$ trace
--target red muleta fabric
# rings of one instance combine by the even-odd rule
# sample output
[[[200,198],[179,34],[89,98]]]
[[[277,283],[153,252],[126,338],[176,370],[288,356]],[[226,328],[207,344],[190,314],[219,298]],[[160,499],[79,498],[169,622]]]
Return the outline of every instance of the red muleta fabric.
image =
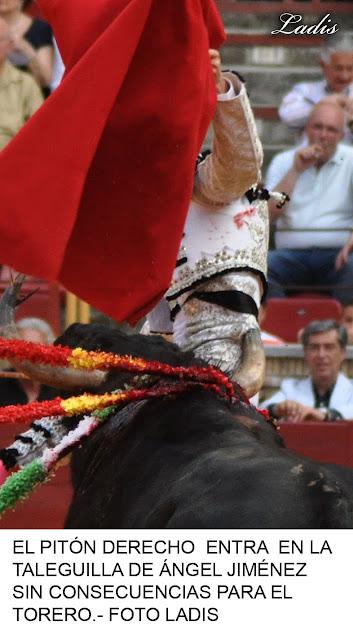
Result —
[[[119,320],[134,322],[156,303],[168,286],[175,262],[192,189],[195,160],[215,107],[215,90],[207,48],[219,48],[224,38],[224,31],[213,0],[38,0],[43,14],[52,25],[67,68],[66,75],[61,85],[0,155],[0,260],[20,271],[50,280],[56,280],[98,309]]]

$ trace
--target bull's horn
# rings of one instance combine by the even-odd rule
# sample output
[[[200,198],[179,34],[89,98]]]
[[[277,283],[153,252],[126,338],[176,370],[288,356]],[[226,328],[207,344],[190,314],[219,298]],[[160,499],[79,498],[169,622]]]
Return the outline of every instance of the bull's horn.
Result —
[[[34,364],[27,361],[18,361],[10,360],[11,364],[19,371],[23,373],[30,378],[51,386],[65,389],[92,388],[100,386],[106,378],[106,372],[100,371],[84,371],[69,367],[52,367],[48,365]],[[21,302],[20,295],[21,286],[25,278],[22,274],[19,274],[11,285],[5,289],[0,301],[0,334],[6,338],[20,338],[14,319],[14,312],[16,305]]]
[[[239,368],[234,375],[235,380],[240,384],[249,398],[255,395],[261,388],[264,382],[265,376],[265,355],[261,337],[260,329],[256,328],[248,330],[244,335],[242,341],[242,360]]]
[[[20,293],[21,287],[25,279],[25,275],[18,274],[10,286],[5,289],[0,301],[0,335],[1,335],[7,338],[18,338],[18,333],[14,319],[14,312],[15,308],[20,302]]]
[[[106,379],[106,373],[98,370],[94,371],[84,371],[68,367],[52,367],[48,365],[34,364],[27,361],[11,361],[11,363],[19,371],[23,373],[29,378],[36,380],[43,384],[62,389],[68,390],[94,388],[99,387]]]

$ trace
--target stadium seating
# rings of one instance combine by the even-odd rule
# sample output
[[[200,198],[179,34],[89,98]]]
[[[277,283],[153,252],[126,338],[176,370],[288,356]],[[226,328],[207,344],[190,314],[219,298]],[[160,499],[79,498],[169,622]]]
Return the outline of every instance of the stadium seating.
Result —
[[[335,319],[340,320],[342,310],[339,302],[332,298],[324,297],[292,297],[290,298],[273,298],[268,301],[263,329],[280,337],[287,342],[297,342],[298,338],[298,332],[312,320]]]

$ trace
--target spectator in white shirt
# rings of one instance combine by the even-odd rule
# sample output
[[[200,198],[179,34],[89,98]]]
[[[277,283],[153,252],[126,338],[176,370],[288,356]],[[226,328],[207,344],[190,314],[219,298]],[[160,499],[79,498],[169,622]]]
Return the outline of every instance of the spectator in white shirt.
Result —
[[[337,104],[322,102],[313,109],[306,127],[308,143],[305,147],[293,148],[274,157],[268,171],[267,182],[268,188],[286,192],[291,200],[280,210],[270,200],[269,209],[272,220],[277,219],[277,229],[275,235],[276,250],[269,253],[269,296],[285,297],[285,287],[315,286],[331,292],[334,297],[343,303],[352,296],[353,276],[353,258],[350,254],[353,247],[353,235],[351,231],[353,224],[353,148],[339,143],[343,136],[344,112]]]
[[[319,81],[298,83],[285,95],[279,108],[279,115],[282,121],[292,128],[296,129],[299,137],[303,131],[313,107],[324,99],[337,103],[346,111],[347,121],[345,129],[344,142],[353,144],[353,50],[352,41],[347,37],[338,37],[329,36],[321,52],[320,65],[325,78]]]
[[[346,356],[347,333],[344,327],[334,320],[313,321],[305,327],[301,339],[304,350],[304,356],[309,374],[308,378],[302,379],[287,378],[283,380],[279,391],[265,401],[261,406],[268,409],[271,416],[291,422],[312,421],[333,421],[353,418],[353,383],[341,372],[342,364]]]

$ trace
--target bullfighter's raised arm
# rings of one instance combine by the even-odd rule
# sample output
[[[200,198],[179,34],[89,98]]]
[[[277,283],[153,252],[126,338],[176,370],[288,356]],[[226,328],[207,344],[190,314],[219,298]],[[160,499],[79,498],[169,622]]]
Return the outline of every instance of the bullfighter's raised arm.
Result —
[[[260,181],[263,156],[262,146],[258,136],[256,125],[244,84],[239,79],[235,74],[228,72],[221,75],[226,80],[228,90],[224,93],[218,93],[218,101],[213,123],[214,136],[211,154],[199,165],[195,181],[193,199],[203,203],[220,205],[228,203],[241,196],[252,186]]]

